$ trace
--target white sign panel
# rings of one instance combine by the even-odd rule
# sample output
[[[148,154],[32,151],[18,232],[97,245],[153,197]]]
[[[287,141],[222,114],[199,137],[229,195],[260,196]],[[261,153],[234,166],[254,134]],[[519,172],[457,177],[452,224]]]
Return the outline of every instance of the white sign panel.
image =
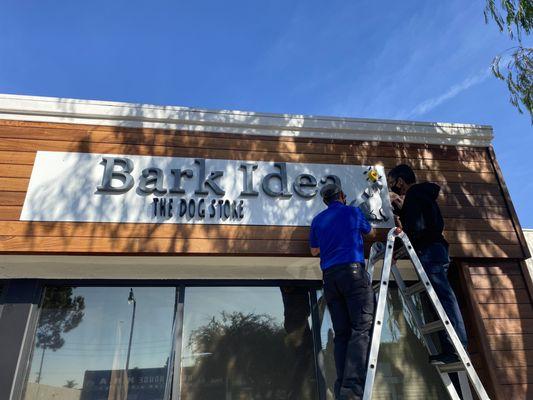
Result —
[[[262,162],[192,158],[39,151],[36,157],[29,186],[20,220],[31,221],[128,222],[147,223],[191,223],[257,225],[309,226],[314,216],[325,208],[319,193],[320,188],[325,184],[335,182],[341,185],[349,200],[363,209],[375,227],[393,227],[392,213],[383,168],[364,166]]]

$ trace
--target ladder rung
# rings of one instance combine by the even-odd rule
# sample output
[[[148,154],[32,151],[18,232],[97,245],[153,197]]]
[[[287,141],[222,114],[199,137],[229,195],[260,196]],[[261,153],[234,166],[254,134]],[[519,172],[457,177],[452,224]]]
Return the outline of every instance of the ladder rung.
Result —
[[[422,334],[425,335],[433,333],[445,329],[444,326],[443,322],[439,320],[432,322],[422,326],[421,329]]]
[[[459,362],[450,363],[448,364],[436,365],[437,368],[440,373],[452,373],[466,370],[462,362],[458,361]]]
[[[416,283],[408,287],[407,287],[405,291],[406,295],[411,296],[418,293],[423,292],[426,288],[423,282],[421,281],[420,281]]]

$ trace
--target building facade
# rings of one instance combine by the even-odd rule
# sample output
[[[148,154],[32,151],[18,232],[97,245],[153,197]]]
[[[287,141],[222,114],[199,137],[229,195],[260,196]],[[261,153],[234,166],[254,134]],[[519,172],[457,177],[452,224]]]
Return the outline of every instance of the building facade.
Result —
[[[420,181],[429,180],[442,186],[439,198],[452,260],[451,276],[467,325],[470,355],[492,399],[533,399],[533,287],[525,262],[530,253],[491,145],[492,128],[485,126],[267,114],[8,95],[0,95],[0,355],[0,400],[201,399],[331,399],[334,377],[332,324],[321,291],[321,278],[317,260],[309,256],[307,237],[310,220],[323,206],[316,192],[328,181],[339,181],[351,200],[367,202],[376,232],[366,242],[367,255],[371,242],[384,239],[392,223],[384,175],[400,162],[411,165]],[[390,292],[374,399],[437,399],[445,396],[436,372],[427,366],[426,357],[396,289]],[[400,266],[407,280],[416,279],[406,264]],[[366,178],[374,170],[380,184]]]

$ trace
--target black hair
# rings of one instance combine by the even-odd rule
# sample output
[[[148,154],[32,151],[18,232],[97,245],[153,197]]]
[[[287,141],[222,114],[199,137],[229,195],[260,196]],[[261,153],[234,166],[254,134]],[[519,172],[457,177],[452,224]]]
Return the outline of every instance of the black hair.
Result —
[[[326,205],[328,205],[333,202],[336,201],[340,200],[341,194],[344,192],[340,191],[328,197],[324,197],[323,200]]]
[[[416,176],[414,172],[411,167],[405,164],[400,164],[395,167],[389,171],[388,176],[394,179],[402,178],[406,184],[411,184],[416,183]]]

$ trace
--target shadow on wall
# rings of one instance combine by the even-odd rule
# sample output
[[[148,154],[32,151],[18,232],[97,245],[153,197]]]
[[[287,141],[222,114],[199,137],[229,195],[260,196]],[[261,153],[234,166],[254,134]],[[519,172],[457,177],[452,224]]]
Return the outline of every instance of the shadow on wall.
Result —
[[[155,156],[198,157],[217,159],[229,159],[320,163],[366,165],[382,165],[387,169],[401,163],[407,163],[414,168],[419,180],[433,180],[441,185],[442,193],[439,199],[446,222],[446,235],[457,254],[468,254],[472,257],[492,256],[492,249],[516,246],[516,236],[492,165],[486,151],[452,146],[442,145],[408,144],[400,141],[407,139],[397,127],[399,143],[388,143],[347,141],[341,142],[325,139],[305,139],[287,136],[266,137],[258,140],[253,136],[214,134],[174,129],[169,125],[169,129],[81,126],[48,128],[46,140],[41,139],[35,147],[56,151]],[[57,249],[83,242],[83,253],[96,252],[109,248],[105,242],[112,241],[113,252],[172,255],[191,252],[210,255],[221,251],[227,254],[247,253],[256,255],[289,252],[294,255],[307,255],[306,231],[299,228],[287,228],[282,231],[256,230],[266,235],[254,238],[243,230],[230,229],[226,226],[189,226],[169,224],[128,224],[68,223],[51,221],[28,223],[24,236],[25,243],[35,252],[43,252],[41,237],[49,238]],[[517,307],[513,314],[513,331],[508,330],[505,325],[494,324],[501,339],[502,357],[517,361],[521,377],[530,375],[527,358],[515,357],[514,350],[521,350],[524,357],[528,354],[524,350],[525,334],[529,332],[532,317],[528,307]],[[93,166],[81,166],[69,177],[74,182],[83,182]],[[120,118],[126,120],[145,116],[142,108],[138,107]],[[487,290],[499,291],[502,283],[487,279]],[[62,101],[63,111],[74,111],[74,106]],[[58,198],[66,198],[65,188],[57,187]],[[86,205],[81,203],[69,205],[75,210],[82,211]],[[287,117],[286,125],[289,132],[293,121]],[[298,212],[307,212],[303,202]],[[226,116],[218,116],[221,122],[227,123]],[[445,133],[441,127],[435,127],[435,132]],[[246,123],[254,122],[252,117],[246,116]],[[533,396],[531,389],[527,388],[527,395]],[[19,135],[24,138],[24,127]],[[13,151],[20,150],[14,143]]]
[[[254,136],[213,134],[201,132],[144,128],[77,126],[73,128],[49,129],[42,148],[58,151],[155,156],[201,157],[215,159],[229,159],[298,162],[365,165],[379,164],[388,169],[399,163],[407,163],[413,166],[420,180],[433,180],[442,185],[441,205],[447,220],[447,235],[456,248],[472,255],[474,246],[478,255],[488,255],[492,247],[515,243],[512,227],[504,228],[509,217],[495,178],[494,170],[485,152],[451,146],[347,141],[342,143],[327,139],[305,139],[287,136],[267,137],[256,140]],[[39,236],[51,236],[56,246],[83,243],[82,252],[102,251],[104,238],[114,239],[113,251],[153,254],[169,254],[193,252],[199,254],[210,254],[221,249],[228,254],[241,253],[262,254],[261,249],[274,246],[282,252],[297,249],[298,255],[307,255],[306,235],[298,228],[284,230],[286,236],[275,242],[276,236],[252,237],[236,233],[228,237],[225,227],[208,227],[196,228],[177,225],[170,227],[159,224],[141,224],[125,227],[118,224],[106,224],[104,234],[99,224],[87,223],[66,224],[61,222],[27,223],[26,238],[33,251],[40,252],[42,241],[35,242]],[[127,109],[128,115],[121,115],[120,120],[133,120],[144,117],[158,121],[151,111],[140,107]],[[92,165],[83,165],[70,173],[71,182],[85,182]],[[211,119],[219,119],[220,123],[227,123],[227,116],[204,113]],[[73,212],[83,211],[86,203],[69,204]],[[63,111],[75,111],[75,105],[62,100]],[[66,199],[66,188],[57,187],[57,198]],[[286,117],[287,132],[296,124],[292,117]],[[241,117],[248,123],[258,122],[258,118],[247,115]],[[187,231],[192,233],[191,237],[211,239],[204,242],[185,237]],[[302,201],[297,212],[307,213],[306,202]],[[443,127],[434,126],[435,133],[444,133]],[[240,116],[231,116],[236,124],[240,123]],[[307,121],[301,118],[298,123],[305,128]],[[395,135],[403,135],[398,126]],[[262,253],[271,255],[274,248]],[[264,209],[265,216],[273,210]],[[400,140],[409,139],[405,134]]]

